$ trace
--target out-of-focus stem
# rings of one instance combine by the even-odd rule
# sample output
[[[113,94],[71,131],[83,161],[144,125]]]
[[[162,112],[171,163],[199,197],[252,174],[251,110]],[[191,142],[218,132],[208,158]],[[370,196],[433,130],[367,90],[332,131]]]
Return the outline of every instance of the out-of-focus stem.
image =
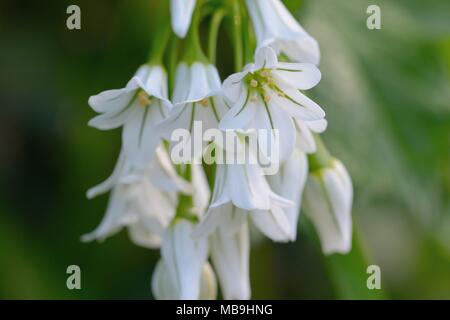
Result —
[[[208,57],[211,63],[215,64],[216,60],[217,42],[218,35],[221,23],[225,15],[225,10],[223,9],[219,9],[213,14],[210,26],[209,36],[208,43]]]

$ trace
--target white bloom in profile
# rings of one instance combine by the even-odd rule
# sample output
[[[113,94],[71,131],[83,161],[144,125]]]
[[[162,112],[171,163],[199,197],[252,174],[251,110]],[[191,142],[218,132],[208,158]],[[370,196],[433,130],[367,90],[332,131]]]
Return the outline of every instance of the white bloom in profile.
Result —
[[[169,227],[165,230],[161,247],[162,261],[164,272],[155,272],[152,287],[155,296],[163,299],[167,298],[179,300],[192,300],[199,299],[201,294],[203,273],[208,254],[208,246],[207,239],[192,239],[191,234],[195,224],[185,219],[175,219]]]
[[[352,236],[352,221],[351,214],[353,191],[351,179],[347,171],[341,162],[337,159],[333,159],[328,167],[324,167],[312,172],[306,184],[304,195],[305,213],[312,222],[316,229],[320,238],[323,251],[325,254],[338,253],[347,253],[351,250]]]
[[[241,223],[237,229],[233,228],[229,229],[229,226],[225,224],[218,228],[210,237],[210,248],[212,261],[216,271],[223,294],[224,298],[228,300],[236,300],[234,299],[245,300],[250,299],[251,292],[250,288],[249,269],[250,242],[249,237],[249,232],[247,223]]]
[[[112,175],[104,182],[88,191],[88,197],[92,198],[98,195],[112,190],[105,216],[99,226],[92,232],[83,236],[82,241],[102,240],[118,232],[123,228],[127,227],[132,241],[138,245],[150,248],[159,248],[162,233],[175,214],[177,203],[177,197],[176,192],[189,193],[193,192],[192,186],[178,176],[164,148],[160,147],[157,150],[157,157],[147,168],[141,178],[128,181],[120,181],[121,174],[125,169],[126,163],[123,151]]]
[[[201,136],[205,130],[217,127],[222,116],[228,109],[223,102],[220,96],[221,86],[221,81],[217,70],[214,65],[197,62],[190,64],[183,62],[178,65],[176,73],[173,98],[174,107],[166,120],[162,122],[160,126],[162,130],[164,138],[172,142],[172,135],[175,130],[183,129],[190,133],[190,138],[186,145],[191,144],[192,156],[194,158],[201,156],[202,148],[197,149],[194,145],[194,140],[202,141],[202,136],[196,137],[196,133],[194,130],[194,122],[197,121],[201,122],[202,128],[202,132],[198,132]]]
[[[246,1],[253,24],[257,39],[258,47],[269,46],[284,54],[293,61],[300,62],[309,62],[318,65],[320,61],[320,50],[317,41],[306,32],[295,19],[280,0],[246,0]]]
[[[190,26],[194,9],[195,9],[196,0],[170,0],[171,6],[171,18],[172,28],[174,32],[178,37],[183,38],[185,37]]]
[[[102,130],[108,130],[120,127],[123,127],[122,136],[123,149],[130,164],[137,169],[143,170],[154,155],[155,150],[161,140],[160,133],[156,130],[157,124],[163,120],[172,106],[168,99],[167,86],[167,76],[165,70],[160,66],[152,66],[144,65],[138,69],[135,75],[128,83],[125,88],[105,91],[89,98],[89,104],[99,115],[90,120],[89,125]]]
[[[279,62],[275,51],[268,46],[257,50],[255,57],[255,63],[246,66],[244,71],[230,76],[224,81],[223,90],[226,97],[232,104],[232,108],[221,118],[220,126],[222,130],[230,129],[235,130],[255,130],[262,129],[268,132],[279,132],[279,147],[280,161],[286,161],[295,146],[296,134],[293,118],[305,121],[312,121],[324,119],[325,114],[321,107],[303,94],[300,90],[307,90],[312,88],[320,81],[321,73],[313,64],[305,63],[291,63]]]

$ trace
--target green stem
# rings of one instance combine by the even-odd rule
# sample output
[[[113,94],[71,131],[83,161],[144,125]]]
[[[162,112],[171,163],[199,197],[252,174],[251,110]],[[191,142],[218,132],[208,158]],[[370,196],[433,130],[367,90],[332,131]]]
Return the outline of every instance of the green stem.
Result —
[[[211,63],[215,64],[216,60],[217,40],[220,27],[222,21],[225,15],[225,10],[223,9],[218,9],[214,14],[211,20],[209,35],[208,44],[208,57]]]
[[[314,137],[317,149],[317,150],[314,154],[310,154],[308,155],[309,167],[309,172],[313,172],[325,167],[329,167],[331,165],[333,157],[330,154],[322,140],[320,136],[316,134]]]
[[[198,217],[192,212],[192,208],[194,207],[192,195],[187,195],[179,193],[178,204],[175,216],[173,220],[178,219],[185,219],[194,222],[198,222]],[[183,168],[182,177],[187,181],[192,182],[192,167],[189,163]]]
[[[169,8],[166,1],[162,1],[164,2],[156,7],[154,16],[158,17],[154,22],[152,30],[152,36],[151,47],[148,58],[148,64],[163,64],[163,59],[164,53],[168,45],[171,34],[171,30],[170,21],[166,17],[168,13]]]
[[[199,0],[193,14],[191,26],[189,31],[185,40],[186,46],[186,50],[184,55],[183,60],[189,63],[194,63],[192,62],[198,61],[206,63],[209,62],[203,51],[201,44],[199,32],[200,23],[202,19],[201,10],[203,0]]]
[[[168,80],[169,96],[171,97],[173,93],[174,84],[175,80],[176,65],[178,56],[178,47],[179,41],[177,37],[173,35],[172,34],[171,39],[169,45],[169,51],[167,63],[168,69]]]
[[[241,12],[242,20],[241,18],[242,26],[243,44],[244,50],[243,48],[244,54],[243,53],[244,59],[244,64],[249,63],[253,60],[253,57],[256,46],[256,42],[255,41],[254,36],[252,33],[252,29],[249,22],[249,19],[244,2],[240,2],[241,8]]]
[[[242,17],[241,13],[240,0],[233,0],[233,29],[234,45],[235,71],[241,71],[243,68],[243,50],[242,27]]]

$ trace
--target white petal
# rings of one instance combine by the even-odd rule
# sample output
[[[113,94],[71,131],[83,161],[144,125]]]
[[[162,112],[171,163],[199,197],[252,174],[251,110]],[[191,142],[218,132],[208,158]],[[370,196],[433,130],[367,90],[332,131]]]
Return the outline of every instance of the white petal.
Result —
[[[278,59],[275,51],[270,47],[262,47],[258,49],[257,50],[255,54],[255,69],[258,69],[257,70],[266,68],[269,69],[276,68],[278,64]]]
[[[171,16],[172,28],[174,32],[178,37],[183,38],[185,37],[189,28],[191,22],[192,16],[195,6],[196,0],[171,0]]]
[[[178,191],[184,194],[193,194],[193,189],[190,183],[179,176],[166,150],[162,144],[156,150],[156,159],[152,163],[150,167],[148,172],[149,178],[155,186],[157,186],[160,190],[168,192],[174,192]]]
[[[310,129],[312,131],[316,133],[323,133],[326,129],[328,124],[326,119],[320,119],[322,120],[310,121],[306,122],[306,124]]]
[[[120,110],[114,111],[106,112],[91,119],[88,123],[89,126],[96,128],[100,130],[109,130],[117,128],[123,125],[129,118],[133,111],[135,106],[137,106],[137,103],[135,99],[135,93],[132,93],[130,98],[128,104],[124,105]]]
[[[314,137],[312,133],[307,124],[310,121],[303,121],[298,119],[294,119],[294,123],[296,128],[297,134],[296,144],[297,148],[307,153],[312,153],[316,152],[316,145]]]
[[[176,287],[171,278],[168,272],[167,267],[162,259],[160,259],[157,264],[154,270],[151,284],[154,297],[159,300],[173,300],[178,298],[179,294],[176,289]],[[205,263],[202,269],[199,300],[212,300],[216,298],[217,294],[217,284],[214,272],[209,263]]]
[[[163,259],[160,259],[157,263],[153,272],[152,280],[151,285],[153,294],[156,299],[161,300],[169,300],[178,298],[178,293],[176,289],[175,285],[170,277]]]
[[[261,151],[267,160],[268,159],[274,163],[280,163],[289,158],[294,148],[296,140],[296,131],[292,120],[287,112],[270,102],[265,104],[264,109],[257,113],[254,120],[254,127],[259,130],[265,130],[267,137],[262,136],[258,141]]]
[[[208,183],[207,178],[204,172],[202,165],[191,165],[192,175],[192,184],[194,191],[193,198],[194,206],[193,210],[198,216],[202,216],[206,210],[209,203],[210,195],[210,189]]]
[[[87,192],[87,199],[91,199],[99,195],[107,192],[112,189],[117,182],[118,182],[123,169],[126,158],[122,148],[120,153],[115,167],[110,177],[108,177],[105,181],[98,185],[94,187],[89,189]]]
[[[276,81],[284,82],[284,85],[289,86],[293,88],[302,90],[306,90],[310,89],[314,87],[320,82],[321,78],[321,73],[319,69],[314,65],[310,63],[290,63],[282,62],[278,63],[277,67],[271,71],[271,73]]]
[[[305,32],[302,36],[295,40],[280,40],[275,43],[275,47],[285,54],[289,59],[296,62],[300,62],[311,63],[317,66],[320,62],[320,50],[318,42],[313,38]]]
[[[352,189],[350,179],[345,169],[335,162],[333,168],[323,169],[320,173],[311,175],[306,185],[305,192],[305,213],[310,219],[316,228],[319,235],[324,253],[328,254],[336,252],[343,253],[347,253],[351,248],[352,225],[351,216]]]
[[[302,152],[295,149],[291,156],[282,167],[278,175],[268,176],[268,181],[272,189],[275,192],[283,197],[292,201],[294,205],[290,207],[283,208],[283,211],[289,223],[290,228],[289,235],[289,240],[293,241],[296,240],[298,219],[299,217],[301,205],[302,195],[308,172],[308,164],[306,155]]]
[[[127,214],[127,204],[123,187],[118,187],[113,189],[108,204],[105,216],[98,227],[92,232],[88,234],[83,235],[81,239],[84,242],[89,242],[95,240],[101,241],[110,236],[121,230],[122,227],[130,222],[131,217]]]
[[[96,112],[101,113],[116,113],[128,105],[135,94],[137,89],[139,89],[139,84],[144,81],[149,73],[149,67],[145,65],[139,68],[131,80],[127,84],[125,88],[119,89],[108,90],[96,95],[89,97],[89,104]]]
[[[200,101],[216,94],[221,90],[221,82],[216,68],[212,65],[208,65],[196,62],[189,66],[182,62],[177,68],[173,100],[176,105]]]
[[[196,238],[209,236],[212,233],[220,226],[226,226],[224,232],[231,234],[236,232],[240,229],[242,224],[246,222],[247,216],[247,212],[240,209],[234,206],[230,203],[228,203],[215,208],[210,208],[205,216],[201,219],[200,223],[196,226],[192,235],[192,236]]]
[[[242,90],[241,95],[238,100],[233,106],[223,117],[218,127],[222,130],[245,130],[253,119],[258,110],[262,107],[259,102],[254,102],[250,101],[250,92],[247,88],[246,90]]]
[[[289,221],[286,216],[282,208],[274,205],[271,209],[267,210],[255,210],[251,212],[252,221],[258,228],[262,233],[274,241],[279,242],[286,242],[291,240],[290,228],[291,229]]]
[[[150,232],[140,223],[136,223],[129,226],[128,231],[129,236],[132,242],[139,246],[146,248],[153,249],[159,248],[161,241],[161,237],[159,234]]]
[[[161,249],[161,253],[169,275],[175,285],[177,294],[177,299],[186,300],[198,299],[200,294],[200,285],[202,269],[207,257],[207,244],[206,239],[200,239],[196,240],[192,239],[191,235],[193,228],[193,224],[185,220],[179,220],[167,230],[163,237]]]
[[[267,0],[263,1],[257,0],[246,0],[257,38],[258,47],[270,45],[274,46],[277,50],[281,51],[287,55],[290,59],[299,62],[309,62],[318,65],[320,58],[320,53],[317,41],[306,32],[294,18],[280,0]]]
[[[233,103],[237,102],[241,95],[243,90],[246,89],[243,84],[242,81],[247,74],[247,72],[239,72],[241,73],[236,73],[231,75],[227,78],[224,81],[222,87],[223,92],[226,98]]]
[[[300,91],[286,87],[280,87],[285,95],[286,96],[282,97],[273,92],[270,95],[272,103],[276,104],[278,107],[283,108],[287,113],[293,117],[301,119],[306,121],[319,120],[325,118],[325,113],[320,106],[300,92]]]
[[[217,282],[215,274],[210,264],[209,263],[205,263],[203,267],[202,274],[200,291],[200,295],[199,299],[202,300],[212,300],[216,299],[217,295]]]
[[[223,294],[225,299],[250,299],[249,256],[250,251],[248,227],[246,223],[242,224],[238,232],[231,234],[225,231],[225,226],[217,231],[211,238],[211,252],[212,260],[220,282]]]

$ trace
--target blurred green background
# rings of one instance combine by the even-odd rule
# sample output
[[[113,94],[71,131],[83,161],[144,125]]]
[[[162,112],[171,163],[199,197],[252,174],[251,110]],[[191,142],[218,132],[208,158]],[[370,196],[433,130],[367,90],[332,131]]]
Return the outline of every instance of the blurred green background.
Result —
[[[285,0],[310,33],[317,38],[321,45],[323,81],[310,94],[325,108],[330,126],[324,138],[331,151],[345,162],[354,180],[355,190],[354,218],[355,232],[354,250],[347,256],[324,257],[320,251],[315,233],[306,219],[301,219],[299,237],[296,243],[279,245],[258,238],[253,245],[251,257],[251,278],[254,298],[279,299],[315,298],[346,299],[390,298],[395,299],[450,298],[450,147],[450,0],[369,0]],[[89,202],[85,197],[85,190],[106,178],[113,168],[120,146],[120,131],[100,132],[87,126],[87,121],[95,114],[87,105],[88,97],[103,90],[123,86],[140,64],[145,61],[151,36],[152,0],[43,1],[22,1],[0,2],[0,298],[13,299],[66,299],[151,298],[150,285],[152,269],[160,253],[133,246],[124,231],[102,243],[81,244],[80,235],[94,229],[102,218],[107,200],[106,195]],[[70,32],[65,26],[68,4],[79,4],[82,14],[82,30]],[[382,273],[382,291],[369,291],[366,287],[366,267],[371,264],[379,265]],[[66,267],[72,264],[81,266],[82,290],[66,289]],[[382,11],[382,30],[366,29],[368,4],[378,4]]]

